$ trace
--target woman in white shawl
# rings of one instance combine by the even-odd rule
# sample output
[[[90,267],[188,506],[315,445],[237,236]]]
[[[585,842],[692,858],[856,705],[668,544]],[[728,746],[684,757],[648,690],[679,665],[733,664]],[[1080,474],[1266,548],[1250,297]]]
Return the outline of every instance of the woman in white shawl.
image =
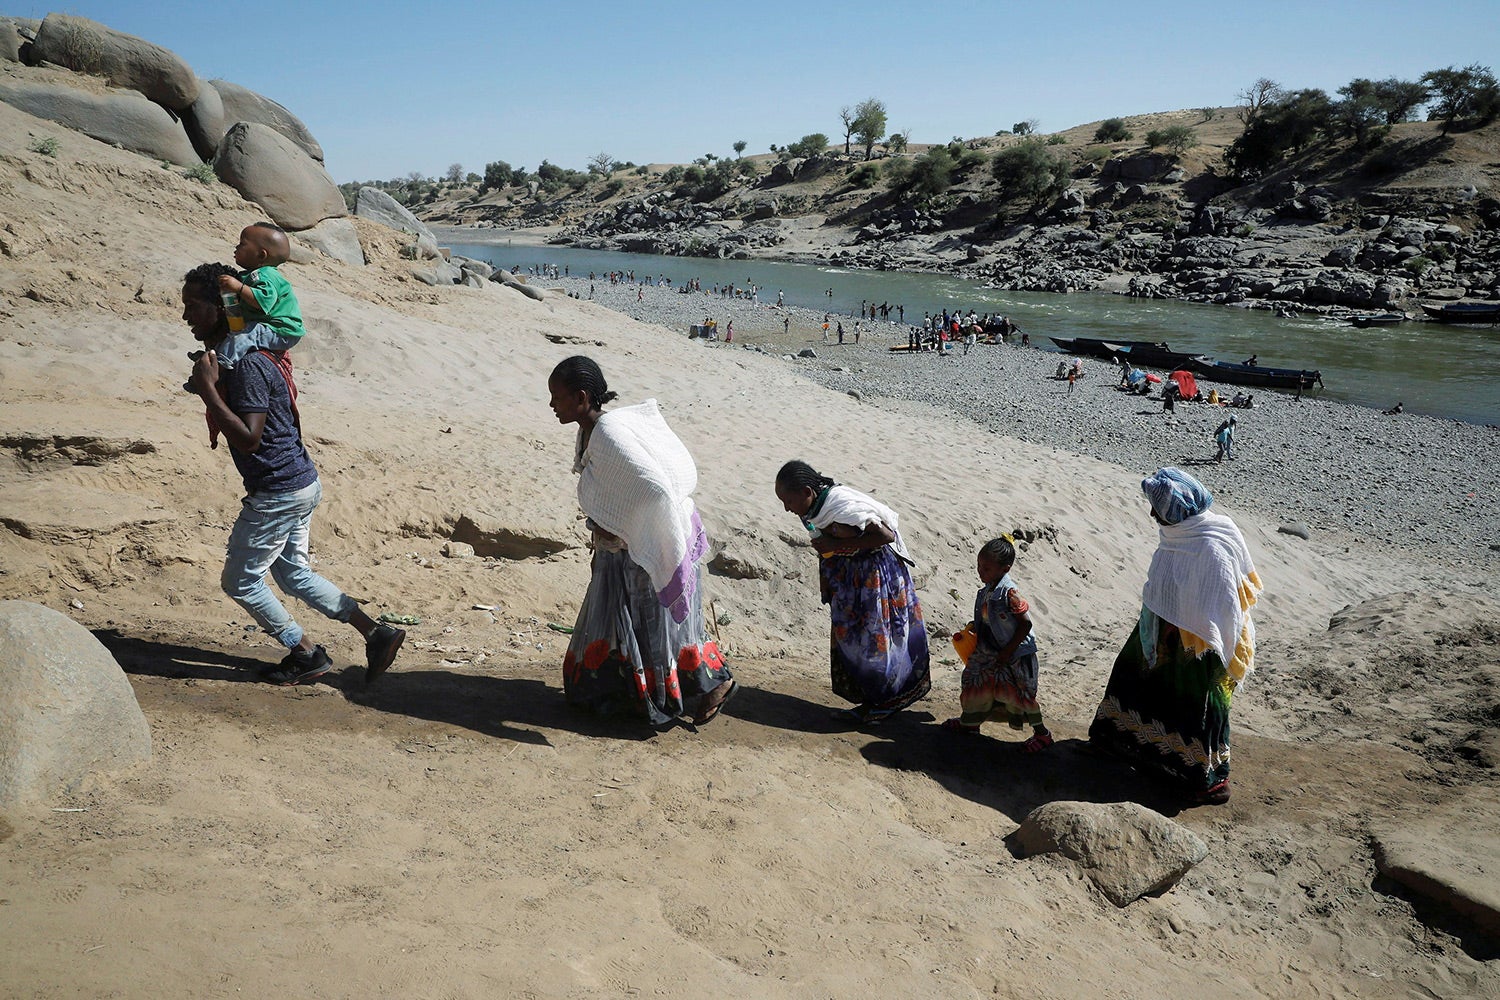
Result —
[[[592,574],[564,662],[564,692],[569,703],[606,715],[634,715],[659,728],[684,720],[699,726],[713,719],[735,690],[735,682],[706,629],[701,600],[702,565],[709,543],[690,495],[696,486],[696,469],[685,447],[662,419],[654,400],[604,413],[602,407],[615,398],[596,362],[576,355],[559,363],[549,378],[550,405],[561,424],[578,424],[574,471],[580,475],[578,497],[592,535]]]
[[[787,511],[796,514],[813,536],[813,547],[818,554],[820,592],[831,613],[831,674],[834,693],[855,704],[846,714],[858,724],[877,722],[926,696],[930,689],[928,641],[921,609],[908,568],[911,562],[899,532],[897,515],[878,501],[817,473],[806,462],[792,461],[783,466],[776,476],[775,491]]]
[[[1149,568],[1139,622],[1117,657],[1103,699],[1089,732],[1091,745],[1102,753],[1151,764],[1170,775],[1193,801],[1215,805],[1229,801],[1229,716],[1232,693],[1254,667],[1255,634],[1250,612],[1262,587],[1243,537],[1231,519],[1210,511],[1213,496],[1201,483],[1176,468],[1164,468],[1141,482],[1159,528],[1159,543]]]

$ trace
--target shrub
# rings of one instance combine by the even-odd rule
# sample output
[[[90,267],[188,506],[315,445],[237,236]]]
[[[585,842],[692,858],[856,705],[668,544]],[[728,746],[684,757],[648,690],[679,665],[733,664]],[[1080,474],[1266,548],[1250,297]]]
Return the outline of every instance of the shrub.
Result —
[[[1112,155],[1112,150],[1107,146],[1099,145],[1089,147],[1082,151],[1081,156],[1085,162],[1097,164],[1101,163]]]
[[[867,162],[850,171],[849,184],[856,188],[867,189],[874,186],[881,176],[880,164],[874,162]]]
[[[786,148],[787,152],[793,157],[807,158],[821,154],[827,148],[829,140],[827,136],[821,133],[813,133],[804,136],[796,142],[789,144]]]
[[[1024,200],[1037,204],[1056,196],[1066,187],[1069,172],[1067,162],[1045,149],[1040,142],[1029,141],[1002,150],[995,155],[991,167],[993,176],[999,182],[1002,198]]]
[[[27,145],[28,150],[49,157],[55,157],[59,147],[57,139],[51,136],[43,136],[35,139]]]
[[[183,172],[184,177],[195,180],[204,184],[211,184],[217,181],[217,176],[211,163],[203,162],[187,168]]]
[[[1418,255],[1405,260],[1401,266],[1406,270],[1417,276],[1421,275],[1433,265],[1433,261],[1427,257],[1422,255]]]
[[[661,176],[664,183],[671,185],[677,184],[683,180],[685,173],[685,168],[680,165],[674,165],[666,170]]]
[[[1197,143],[1195,131],[1190,126],[1174,125],[1163,128],[1150,130],[1145,137],[1146,144],[1153,148],[1164,148],[1174,156],[1178,156]]]
[[[611,179],[602,186],[596,200],[601,201],[607,200],[612,197],[620,193],[624,186],[624,181],[618,178]]]
[[[1054,134],[1049,136],[1046,140],[1046,145],[1061,145],[1066,144],[1067,140],[1065,137],[1060,134]]]
[[[1097,143],[1106,143],[1124,141],[1132,138],[1133,134],[1125,125],[1121,118],[1111,118],[1102,122],[1094,134],[1093,141]]]

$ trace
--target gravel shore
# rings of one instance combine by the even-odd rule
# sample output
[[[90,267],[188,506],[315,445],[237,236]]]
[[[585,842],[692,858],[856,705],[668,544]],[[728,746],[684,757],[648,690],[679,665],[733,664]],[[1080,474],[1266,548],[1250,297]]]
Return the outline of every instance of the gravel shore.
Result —
[[[1096,457],[1143,475],[1164,464],[1185,467],[1225,501],[1321,532],[1342,533],[1352,541],[1433,548],[1490,570],[1500,555],[1500,428],[1410,414],[1388,416],[1374,409],[1254,389],[1255,406],[1248,410],[1179,402],[1174,413],[1165,412],[1159,394],[1149,399],[1117,391],[1119,370],[1100,360],[1084,359],[1084,375],[1073,388],[1053,377],[1063,355],[1034,346],[978,345],[965,357],[959,345],[945,358],[930,352],[913,357],[887,350],[906,339],[905,327],[866,321],[859,345],[854,343],[854,318],[835,314],[830,323],[844,322],[846,344],[823,341],[821,312],[652,286],[592,281],[594,301],[633,318],[683,332],[712,316],[722,336],[733,319],[734,345],[683,341],[694,349],[751,349],[788,357],[814,382],[867,399],[884,397],[928,403],[996,433]],[[1216,464],[1213,431],[1228,414],[1236,417],[1235,460]],[[591,283],[587,278],[531,279],[588,298]],[[816,358],[793,358],[803,348],[813,348]]]

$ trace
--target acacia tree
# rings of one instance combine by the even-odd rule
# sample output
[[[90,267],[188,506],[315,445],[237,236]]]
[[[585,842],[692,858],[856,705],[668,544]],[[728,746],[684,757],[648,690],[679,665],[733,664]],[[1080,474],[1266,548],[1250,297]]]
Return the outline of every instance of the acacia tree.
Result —
[[[909,129],[902,132],[892,132],[886,141],[886,146],[891,153],[899,155],[905,152],[909,142]]]
[[[844,129],[845,141],[845,155],[850,155],[851,138],[856,128],[856,115],[849,105],[845,105],[840,108],[839,117]]]
[[[739,140],[734,142],[732,147],[736,154],[737,158],[741,156],[749,144],[744,140]]]
[[[462,181],[464,177],[464,170],[460,163],[454,162],[448,167],[444,177],[448,182],[456,184]]]
[[[870,158],[874,144],[885,138],[887,123],[887,114],[884,102],[871,96],[854,107],[853,134],[864,147],[866,161]]]
[[[1237,114],[1239,119],[1247,125],[1261,114],[1266,108],[1279,102],[1285,95],[1283,88],[1275,81],[1264,77],[1259,79],[1235,96],[1242,104]]]
[[[1039,122],[1036,118],[1014,123],[1011,130],[1013,134],[1020,136],[1028,136],[1034,133],[1039,127]]]
[[[1420,80],[1429,90],[1436,102],[1429,111],[1428,120],[1442,120],[1444,135],[1456,120],[1475,118],[1481,123],[1488,123],[1500,115],[1500,86],[1489,67],[1472,64],[1462,69],[1450,67],[1425,73]]]
[[[588,160],[588,166],[589,172],[608,176],[611,171],[611,167],[614,161],[612,155],[606,152],[601,151]]]
[[[1004,200],[1019,199],[1038,204],[1058,195],[1066,188],[1069,171],[1067,162],[1051,153],[1038,140],[1029,140],[998,152],[991,163],[992,173],[998,183]]]

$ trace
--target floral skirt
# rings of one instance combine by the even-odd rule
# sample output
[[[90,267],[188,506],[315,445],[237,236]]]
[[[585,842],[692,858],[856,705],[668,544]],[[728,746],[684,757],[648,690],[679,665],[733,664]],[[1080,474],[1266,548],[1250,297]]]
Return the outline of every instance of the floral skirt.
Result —
[[[977,727],[988,721],[1006,722],[1012,729],[1042,725],[1042,715],[1037,700],[1039,665],[1037,655],[1032,653],[1003,664],[999,663],[993,650],[980,649],[970,656],[961,677],[961,723],[966,726]]]
[[[1089,731],[1090,742],[1096,747],[1163,771],[1193,795],[1199,795],[1228,778],[1230,761],[1230,705],[1235,684],[1217,654],[1210,650],[1200,657],[1184,647],[1179,629],[1161,620],[1156,643],[1156,664],[1147,666],[1139,624],[1117,656],[1103,699]]]
[[[928,639],[919,602],[908,569],[887,545],[876,550],[849,556],[836,556],[820,559],[820,568],[828,589],[831,615],[831,680],[834,693],[857,705],[856,714],[872,719],[903,709],[926,695],[930,689]]]
[[[733,676],[707,632],[701,602],[701,564],[695,567],[698,578],[685,620],[676,623],[660,602],[647,573],[624,551],[599,550],[594,551],[591,578],[563,665],[564,692],[568,703],[608,716],[636,716],[654,726],[665,726],[680,718],[697,716],[705,695]]]

